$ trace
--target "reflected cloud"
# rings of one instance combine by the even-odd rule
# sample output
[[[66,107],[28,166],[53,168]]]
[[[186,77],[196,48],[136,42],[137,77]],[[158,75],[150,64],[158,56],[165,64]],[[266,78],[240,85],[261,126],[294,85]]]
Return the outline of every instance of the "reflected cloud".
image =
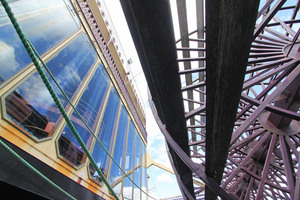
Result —
[[[123,187],[123,198],[126,199],[132,199],[132,191],[132,187]],[[134,194],[134,198],[133,199],[140,199],[140,194],[141,192],[139,188],[135,187],[133,190]],[[145,199],[146,199],[146,195],[142,195],[142,198]],[[144,187],[142,187],[142,190],[143,188],[146,193],[146,188]],[[155,199],[155,196],[154,197]]]
[[[68,84],[72,84],[73,85],[78,84],[81,80],[80,75],[79,77],[78,68],[77,70],[74,62],[73,62],[69,65],[65,66],[64,70],[65,72],[61,74],[67,75],[65,77],[61,77],[60,75],[59,80],[60,83],[65,83],[65,86],[68,82]]]
[[[18,64],[15,57],[15,50],[13,46],[6,43],[2,41],[0,41],[0,60],[1,72],[1,76],[4,80],[4,78],[9,76],[18,68]]]
[[[119,179],[123,177],[121,176],[117,176],[113,178],[112,181],[115,182],[119,180]]]
[[[49,92],[40,78],[37,73],[33,75],[18,88],[16,90],[18,93],[22,95],[24,99],[26,99],[32,105],[36,105],[43,104],[43,108],[46,109],[48,109],[54,105],[53,99],[52,98]]]

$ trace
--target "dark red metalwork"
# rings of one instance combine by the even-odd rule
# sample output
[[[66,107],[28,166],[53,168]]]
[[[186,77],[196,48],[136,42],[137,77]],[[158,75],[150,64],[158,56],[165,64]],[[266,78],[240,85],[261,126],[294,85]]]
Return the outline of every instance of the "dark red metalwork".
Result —
[[[228,156],[222,181],[221,187],[237,199],[300,199],[300,96],[300,42],[299,38],[300,32],[300,22],[299,9],[300,1],[295,2],[283,0],[269,0],[260,6],[257,18],[257,24],[254,32],[240,101]],[[205,81],[199,81],[205,66],[201,67],[191,63],[203,61],[204,56],[200,59],[193,52],[206,50],[205,46],[197,49],[193,42],[205,44],[205,39],[195,37],[198,31],[194,31],[177,41],[178,60],[180,69],[179,74],[182,78],[182,90],[190,141],[191,151],[191,160],[199,166],[205,163],[206,132],[205,128],[206,102],[206,86]],[[203,199],[205,190],[195,186],[195,193],[198,199]],[[181,62],[191,62],[189,70],[184,67]],[[191,52],[187,55],[182,54],[183,50]],[[182,40],[188,40],[189,43],[182,44]],[[187,82],[188,76],[192,77],[192,81]],[[200,93],[204,98],[200,99]]]
[[[184,198],[191,198],[195,195],[197,199],[209,198],[214,199],[218,194],[221,198],[252,199],[300,199],[300,193],[300,94],[299,90],[300,58],[300,45],[299,36],[300,18],[299,14],[300,1],[282,0],[263,0],[257,10],[258,1],[220,1],[212,0],[206,1],[206,8],[212,9],[204,15],[204,0],[190,1],[176,0],[179,25],[180,39],[176,42],[178,70],[178,75],[174,70],[176,57],[172,51],[174,44],[170,40],[173,36],[163,11],[161,5],[169,11],[165,1],[126,1],[121,2],[129,20],[136,45],[156,108],[154,112],[158,123],[168,143],[171,161],[175,169],[185,169],[175,171]],[[196,24],[191,31],[187,9],[193,7],[196,11]],[[192,183],[191,174],[186,165],[192,170],[194,180],[205,182],[205,187],[194,186],[194,191],[189,187]],[[186,142],[185,129],[190,141]],[[180,92],[183,98],[184,112],[183,111]],[[257,12],[244,13],[248,9]],[[242,20],[236,20],[236,16],[241,16]],[[177,80],[181,80],[181,91]],[[195,2],[191,7],[186,4]],[[205,26],[205,22],[213,23]],[[229,9],[236,12],[228,13]],[[190,156],[186,153],[190,149]]]
[[[263,24],[257,26],[255,34],[256,38],[253,42],[251,52],[256,52],[250,55],[246,73],[244,86],[231,143],[232,145],[229,153],[222,184],[223,188],[233,193],[236,198],[241,199],[299,199],[299,174],[299,159],[300,145],[299,141],[300,135],[299,110],[300,104],[299,100],[300,74],[300,55],[298,44],[299,29],[292,29],[290,25],[299,26],[299,22],[295,21],[294,11],[289,12],[291,21],[288,23],[284,22],[289,19],[283,17],[279,14],[283,6],[282,1],[278,1],[272,8],[272,4],[268,5],[270,7],[261,23]],[[267,28],[268,24],[272,19],[279,23],[274,23]],[[281,54],[277,54],[279,49],[281,50]],[[299,7],[296,5],[290,9]]]

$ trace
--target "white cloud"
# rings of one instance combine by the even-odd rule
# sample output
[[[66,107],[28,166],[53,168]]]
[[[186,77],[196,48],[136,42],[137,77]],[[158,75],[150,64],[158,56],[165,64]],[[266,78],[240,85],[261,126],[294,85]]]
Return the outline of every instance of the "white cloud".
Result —
[[[1,78],[9,78],[6,76],[8,76],[12,75],[14,71],[16,71],[18,64],[15,58],[15,52],[14,47],[2,41],[0,41],[0,60],[1,72],[1,76],[5,75]]]
[[[57,79],[57,81],[63,89],[66,85],[78,85],[80,83],[81,79],[78,72],[78,68],[77,70],[76,67],[75,62],[72,62],[66,66],[62,69],[64,71],[58,75],[56,79]]]
[[[112,183],[113,181],[113,183],[117,181],[121,178],[123,177],[121,176],[116,176],[115,178],[114,176]]]
[[[173,183],[174,181],[171,176],[165,173],[161,173],[163,174],[158,175],[156,178],[158,182]]]
[[[42,81],[38,74],[37,73],[32,76],[19,87],[16,91],[24,96],[22,97],[27,100],[32,105],[43,105],[43,108],[46,109],[53,106],[54,104],[54,102],[49,92]]]

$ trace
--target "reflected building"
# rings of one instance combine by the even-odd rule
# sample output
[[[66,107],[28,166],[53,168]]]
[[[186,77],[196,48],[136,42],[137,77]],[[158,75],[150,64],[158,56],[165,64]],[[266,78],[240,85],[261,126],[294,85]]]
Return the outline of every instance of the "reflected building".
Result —
[[[147,135],[145,129],[145,116],[131,85],[126,83],[126,72],[123,66],[124,62],[116,44],[105,15],[105,10],[99,1],[69,0],[21,0],[8,2],[20,25],[32,44],[80,115],[77,114],[48,73],[46,73],[63,106],[93,158],[115,192],[122,199],[147,199],[146,194],[147,190],[146,149]],[[103,181],[89,161],[85,153],[61,114],[44,84],[12,25],[1,4],[0,21],[0,91],[1,102],[0,139],[8,145],[34,167],[65,191],[77,199],[114,199]],[[1,146],[1,159],[0,174],[1,190],[17,191],[6,194],[16,198],[21,194],[36,199],[67,199],[62,193],[30,171],[15,158],[11,158]],[[83,121],[89,126],[90,130],[86,127]],[[109,157],[108,153],[113,157],[114,161]],[[123,174],[124,170],[128,177]]]

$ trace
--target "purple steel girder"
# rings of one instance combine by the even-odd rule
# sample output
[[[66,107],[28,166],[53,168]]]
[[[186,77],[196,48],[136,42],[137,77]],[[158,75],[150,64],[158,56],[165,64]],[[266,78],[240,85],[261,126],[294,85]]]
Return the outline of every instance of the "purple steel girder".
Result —
[[[299,29],[291,29],[290,23],[285,23],[285,19],[280,19],[280,15],[276,16],[281,6],[270,10],[274,12],[266,15],[273,18],[262,19],[263,23],[268,20],[274,19],[278,24],[271,24],[274,29],[263,27],[257,37],[262,41],[254,40],[255,48],[256,53],[263,53],[255,59],[249,58],[248,67],[246,73],[244,86],[240,104],[237,114],[237,119],[232,138],[230,151],[223,178],[222,187],[227,190],[235,191],[235,197],[241,199],[266,199],[270,198],[277,199],[299,199],[299,168],[299,153],[300,149],[299,140],[299,122],[300,118],[299,109],[299,90],[300,82],[298,79],[300,72],[300,52],[299,47],[295,46],[299,44],[298,36]],[[283,58],[266,53],[269,52],[276,52],[280,46]],[[252,172],[246,166],[255,166],[258,171]],[[290,118],[284,123],[278,123],[286,118]],[[257,51],[261,43],[263,51]],[[294,25],[300,23],[296,20],[293,20]],[[294,55],[289,55],[290,50],[293,50]],[[266,41],[270,47],[266,49]],[[238,155],[240,159],[233,158]],[[281,1],[277,1],[276,7]],[[294,7],[299,9],[298,4]],[[293,15],[291,19],[296,18]],[[243,174],[247,173],[248,177]],[[234,182],[239,184],[232,184]]]
[[[299,11],[299,0],[293,6],[291,1],[281,0],[270,0],[260,7],[257,18],[257,24],[253,34],[254,38],[251,47],[240,100],[228,155],[221,186],[234,197],[238,199],[264,199],[273,198],[295,199],[299,198],[300,180],[299,170],[300,144],[299,140],[300,122],[300,94],[299,90],[300,82],[297,77],[300,73],[300,41],[298,37],[300,33],[299,26],[300,22],[299,15],[294,14]],[[189,136],[189,145],[194,147],[191,151],[191,159],[194,163],[205,164],[206,148],[206,132],[205,128],[206,120],[199,117],[207,114],[206,102],[210,99],[200,101],[196,94],[199,86],[204,86],[205,93],[207,86],[204,82],[197,81],[198,72],[202,72],[206,67],[201,68],[191,64],[192,68],[187,70],[180,68],[179,75],[191,74],[195,81],[188,84],[183,77],[182,82],[182,89],[185,105],[185,114]],[[178,62],[195,62],[198,58],[192,53],[187,57],[182,57],[182,51],[199,51],[191,42],[206,42],[204,38],[195,38],[195,31],[189,35],[189,47],[181,46],[180,39],[177,44]],[[269,115],[277,120],[288,119],[284,127],[278,127],[269,120]],[[290,18],[280,15],[281,10],[289,11]],[[283,106],[276,101],[289,101],[289,106]],[[195,188],[195,195],[206,191]],[[186,91],[192,92],[192,99],[186,96]],[[190,124],[189,120],[194,118],[195,124]],[[187,105],[193,103],[192,111]],[[292,86],[294,93],[288,92]],[[292,50],[294,55],[289,55]],[[206,50],[207,46],[200,50]]]
[[[300,42],[298,38],[300,31],[299,1],[281,0],[265,0],[257,9],[258,1],[220,1],[212,0],[206,1],[206,11],[203,6],[203,0],[196,1],[194,7],[197,11],[197,31],[190,30],[188,24],[187,4],[193,1],[176,0],[179,21],[180,39],[176,42],[177,60],[172,51],[174,46],[167,34],[172,34],[165,15],[167,6],[165,1],[140,1],[121,0],[130,25],[147,80],[157,111],[153,109],[158,123],[167,141],[172,161],[184,198],[189,198],[194,195],[198,199],[215,199],[217,195],[225,199],[299,199],[300,181],[300,115],[299,111],[300,103],[299,81],[296,81],[300,73]],[[195,179],[201,179],[205,184],[205,188],[194,185],[194,194],[189,187],[191,182],[187,167],[191,170]],[[174,60],[179,65],[178,74],[174,73]],[[251,28],[251,15],[257,24]],[[204,16],[206,16],[206,25],[204,25]],[[184,132],[187,131],[188,142]],[[182,121],[186,122],[183,129]],[[176,82],[181,80],[181,85]]]

